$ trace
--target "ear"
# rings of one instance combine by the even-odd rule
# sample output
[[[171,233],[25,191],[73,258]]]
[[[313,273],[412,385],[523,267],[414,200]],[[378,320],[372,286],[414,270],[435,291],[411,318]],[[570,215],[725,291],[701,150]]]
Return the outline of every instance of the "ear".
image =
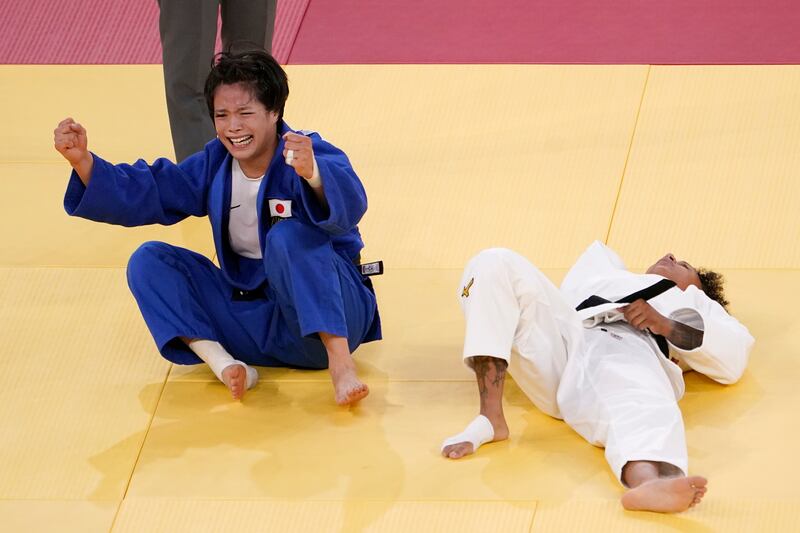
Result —
[[[277,123],[279,119],[279,115],[277,111],[269,111],[270,119],[271,120],[273,124],[277,124]]]

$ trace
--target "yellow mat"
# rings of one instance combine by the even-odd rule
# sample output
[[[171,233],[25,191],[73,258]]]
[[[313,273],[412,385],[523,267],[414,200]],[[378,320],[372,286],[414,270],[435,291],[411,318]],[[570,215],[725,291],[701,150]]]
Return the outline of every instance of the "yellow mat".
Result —
[[[679,67],[653,66],[650,74],[630,158],[610,235],[609,244],[630,259],[630,266],[645,267],[669,249],[694,261],[727,268],[800,268],[800,152],[797,148],[800,129],[800,66]]]
[[[655,513],[636,513],[623,511],[618,502],[602,501],[575,501],[562,504],[541,504],[537,506],[535,519],[531,531],[538,533],[586,532],[590,531],[622,533],[708,533],[717,532],[732,533],[771,532],[787,532],[796,531],[799,517],[798,501],[771,501],[758,498],[724,501],[709,498],[701,506],[679,515],[663,515]]]
[[[292,90],[287,115],[292,126],[315,129],[346,150],[364,180],[372,203],[362,225],[368,259],[385,259],[388,272],[376,281],[386,340],[359,348],[355,358],[372,394],[357,408],[336,408],[328,373],[261,368],[261,382],[238,404],[204,367],[173,367],[159,357],[126,286],[124,266],[131,251],[144,240],[164,240],[212,255],[207,220],[194,219],[170,228],[116,228],[68,218],[61,207],[68,167],[52,149],[52,128],[69,113],[89,126],[91,147],[114,161],[171,154],[159,67],[0,67],[0,86],[12,101],[41,101],[35,108],[9,107],[9,120],[24,128],[0,134],[0,219],[5,229],[0,261],[0,459],[0,530],[64,531],[231,531],[254,530],[339,531],[795,531],[800,505],[796,459],[800,321],[791,296],[800,293],[797,139],[800,116],[798,67],[507,66],[344,66],[290,67]],[[607,239],[631,267],[643,268],[668,250],[724,272],[733,312],[758,339],[748,370],[739,384],[726,388],[695,374],[688,375],[684,411],[692,472],[710,477],[710,492],[700,507],[676,516],[623,512],[617,500],[623,491],[605,464],[602,451],[587,444],[564,424],[537,412],[511,380],[505,404],[512,437],[458,463],[439,457],[440,440],[462,429],[478,410],[477,387],[460,360],[463,326],[456,295],[461,266],[476,251],[491,244],[513,247],[541,266],[555,283],[581,251],[593,239]]]
[[[19,532],[32,533],[51,533],[55,531],[66,533],[106,533],[110,531],[119,506],[117,501],[95,501],[75,500],[71,501],[53,500],[6,500],[0,499],[0,526],[4,532],[15,533]]]
[[[125,285],[124,271],[117,269],[0,268],[0,337],[3,342],[3,356],[0,360],[0,404],[2,467],[0,474],[0,499],[118,499],[123,496],[169,368],[166,362],[152,356],[153,345]]]
[[[293,90],[286,113],[295,126],[315,129],[346,150],[369,190],[370,206],[363,226],[367,257],[379,257],[395,268],[461,268],[478,250],[492,246],[512,247],[534,258],[542,268],[565,268],[588,241],[605,238],[644,88],[647,66],[605,66],[459,65],[399,66],[341,66],[293,67],[289,72]]]
[[[144,241],[157,240],[196,250],[211,257],[214,249],[208,219],[191,218],[170,227],[152,226],[136,228],[125,228],[91,222],[75,217],[68,217],[62,205],[70,168],[66,162],[52,163],[0,163],[0,171],[3,177],[0,187],[0,208],[5,226],[3,244],[0,250],[0,266],[109,266],[124,267],[133,251]]]
[[[605,478],[602,462],[592,465],[598,451],[583,443],[563,425],[536,412],[513,384],[509,385],[507,420],[519,433],[509,442],[488,447],[485,453],[460,463],[443,460],[438,453],[442,438],[457,432],[476,414],[477,386],[466,382],[372,382],[370,401],[348,411],[334,406],[330,383],[263,382],[239,404],[230,403],[226,389],[216,383],[168,383],[127,495],[138,498],[248,499],[253,498],[319,500],[518,500],[527,501],[569,492],[575,480],[546,485],[529,482],[537,476],[560,477],[558,465],[570,457],[577,474],[579,462],[583,480],[599,469]],[[566,440],[570,444],[557,448],[545,443]]]
[[[22,125],[23,129],[7,128],[0,133],[0,162],[62,162],[63,160],[53,147],[53,131],[61,119],[71,117],[86,127],[89,141],[89,148],[113,162],[131,162],[140,157],[149,161],[162,156],[174,158],[172,147],[160,65],[125,65],[111,66],[89,65],[0,65],[0,83],[6,103],[7,118],[11,124]]]
[[[347,531],[381,532],[386,531],[407,531],[436,533],[450,531],[483,533],[489,531],[524,532],[529,530],[535,507],[533,503],[480,502],[476,503],[452,502],[403,502],[399,503],[370,501],[364,502],[305,502],[170,500],[163,499],[153,500],[130,499],[125,502],[114,529],[115,533],[172,533],[178,531],[191,531],[195,533],[216,533],[220,531],[289,531],[301,533],[317,533]]]

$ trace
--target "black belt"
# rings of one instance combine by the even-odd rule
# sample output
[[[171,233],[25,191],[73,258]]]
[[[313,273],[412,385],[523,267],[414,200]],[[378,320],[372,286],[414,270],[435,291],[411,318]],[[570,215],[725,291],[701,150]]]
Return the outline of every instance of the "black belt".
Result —
[[[667,279],[663,279],[643,289],[630,294],[618,300],[612,303],[621,303],[629,304],[639,299],[649,300],[667,291],[676,285],[674,281]],[[613,302],[596,295],[592,295],[579,304],[576,308],[577,311]],[[669,349],[667,341],[663,336],[652,333],[648,329],[648,332],[653,338],[664,356],[669,358]]]
[[[250,301],[267,298],[266,294],[267,282],[252,290],[246,290],[237,288],[233,288],[231,297],[233,301]],[[360,257],[354,262],[362,275],[367,277],[371,276],[382,275],[384,271],[383,262],[378,261],[362,264],[357,263]]]
[[[232,291],[232,301],[252,301],[266,298],[266,292],[267,284],[266,282],[256,288],[251,290],[245,290],[234,287]]]
[[[613,302],[614,303],[624,303],[628,304],[640,299],[649,300],[663,293],[676,285],[674,281],[667,279],[663,279],[643,289],[630,294]],[[575,309],[579,311],[583,309],[598,306],[607,303],[611,303],[611,301],[596,295],[592,295],[579,304]]]

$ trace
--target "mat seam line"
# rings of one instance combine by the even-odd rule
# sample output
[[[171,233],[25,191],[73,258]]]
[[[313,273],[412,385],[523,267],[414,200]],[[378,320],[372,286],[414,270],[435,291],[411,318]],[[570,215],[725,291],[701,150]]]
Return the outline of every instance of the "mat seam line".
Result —
[[[639,104],[629,145],[622,171],[622,173],[616,197],[614,203],[604,243],[608,244],[612,228],[623,186],[631,154],[635,140],[636,133],[648,84],[652,65],[648,65]]]
[[[531,514],[528,530],[529,533],[533,533],[534,529],[535,518],[538,511],[539,504],[539,500],[535,500],[534,503],[534,508],[532,513]]]
[[[291,62],[291,57],[300,32],[311,3],[314,0],[308,0],[306,4],[295,33],[290,44],[286,58],[286,65],[288,66]]]
[[[140,461],[143,449],[145,445],[157,411],[159,406],[170,375],[175,364],[171,364],[168,370],[165,374],[161,389],[154,407],[139,449],[121,500],[112,520],[109,533],[113,533],[115,526],[123,505],[127,497],[131,482]]]

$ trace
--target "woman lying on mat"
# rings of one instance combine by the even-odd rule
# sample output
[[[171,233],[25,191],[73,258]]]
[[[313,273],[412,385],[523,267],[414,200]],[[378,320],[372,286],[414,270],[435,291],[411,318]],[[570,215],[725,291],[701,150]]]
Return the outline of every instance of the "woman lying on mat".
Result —
[[[629,273],[616,253],[597,241],[586,250],[566,276],[559,290],[527,259],[506,248],[486,250],[468,262],[458,294],[467,323],[463,355],[465,363],[475,371],[480,395],[480,415],[461,433],[445,440],[441,452],[453,460],[475,452],[484,443],[504,440],[510,435],[501,404],[506,369],[534,404],[547,415],[563,419],[591,444],[604,447],[606,458],[617,479],[629,489],[621,499],[626,509],[677,513],[699,503],[706,491],[706,478],[688,475],[688,458],[682,415],[677,403],[684,393],[683,371],[693,369],[723,384],[735,383],[743,374],[754,340],[746,328],[726,312],[720,276],[713,272],[698,269],[668,253],[642,274]]]
[[[129,286],[162,356],[177,365],[205,362],[238,400],[259,378],[254,365],[330,370],[337,404],[352,404],[368,395],[369,389],[358,377],[351,353],[362,343],[382,338],[375,294],[359,263],[363,243],[357,225],[367,208],[366,192],[345,154],[314,132],[292,130],[283,120],[284,105],[289,93],[286,74],[277,62],[266,52],[221,53],[206,80],[205,97],[218,137],[178,165],[166,159],[114,165],[88,151],[86,129],[68,117],[55,128],[55,147],[73,167],[64,202],[68,214],[117,225],[173,224],[189,216],[209,216],[220,267],[198,253],[161,242],[145,242],[131,256],[127,272]]]

